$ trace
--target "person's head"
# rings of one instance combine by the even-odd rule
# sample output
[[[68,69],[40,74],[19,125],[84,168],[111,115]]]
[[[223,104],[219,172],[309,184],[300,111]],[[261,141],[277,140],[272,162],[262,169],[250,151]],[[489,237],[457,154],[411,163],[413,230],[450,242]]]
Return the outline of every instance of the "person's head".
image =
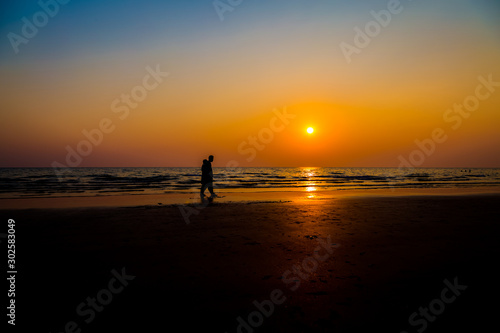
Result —
[[[211,154],[209,157],[209,162],[213,162],[214,158],[213,154],[212,156]]]

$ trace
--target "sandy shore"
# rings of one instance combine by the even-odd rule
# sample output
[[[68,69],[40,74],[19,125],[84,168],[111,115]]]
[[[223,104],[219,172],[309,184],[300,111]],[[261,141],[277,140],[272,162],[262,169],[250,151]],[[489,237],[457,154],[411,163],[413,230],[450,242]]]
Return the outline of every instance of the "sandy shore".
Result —
[[[495,321],[498,292],[495,273],[500,250],[499,239],[500,195],[492,193],[430,193],[411,195],[349,195],[333,197],[309,197],[303,193],[290,196],[266,197],[267,202],[255,201],[218,202],[212,206],[155,204],[130,207],[112,207],[40,209],[4,209],[0,211],[4,221],[10,218],[16,221],[18,275],[17,288],[17,327],[48,332],[63,332],[66,326],[86,332],[127,332],[158,331],[214,332],[414,332],[425,327],[425,332],[456,332],[466,329],[483,330]],[[418,309],[433,307],[427,318]],[[454,284],[455,291],[442,291]],[[417,311],[412,325],[408,318]],[[95,309],[89,304],[96,297]]]
[[[240,190],[231,190],[223,189],[216,192],[223,197],[215,201],[218,203],[250,202],[263,201],[311,201],[327,199],[335,199],[349,197],[389,197],[412,196],[428,196],[445,195],[449,196],[487,194],[493,194],[500,193],[500,187],[483,187],[479,188],[435,188],[403,189],[399,188],[360,190],[322,190],[306,191],[302,189],[293,190],[289,189],[285,190],[274,189],[262,190],[252,189]],[[5,198],[0,198],[0,209],[65,208],[115,207],[121,207],[167,205],[181,204],[194,205],[200,203],[199,191],[183,192],[143,195],[139,194],[135,195],[81,196],[47,197]]]

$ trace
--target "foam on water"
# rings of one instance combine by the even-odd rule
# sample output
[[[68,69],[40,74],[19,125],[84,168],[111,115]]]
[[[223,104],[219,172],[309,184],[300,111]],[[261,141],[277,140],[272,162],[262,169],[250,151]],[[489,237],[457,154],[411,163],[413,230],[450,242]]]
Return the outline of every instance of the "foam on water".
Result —
[[[381,168],[221,168],[214,167],[215,187],[219,189],[285,189],[330,190],[397,188],[414,188],[447,187],[445,188],[496,186],[500,185],[500,169],[477,168],[464,170],[459,168],[419,168],[413,169]],[[200,168],[74,168],[60,177],[57,176],[52,168],[1,168],[0,173],[0,197],[5,198],[26,197],[110,195],[137,193],[149,194],[198,190],[200,186],[201,172]]]

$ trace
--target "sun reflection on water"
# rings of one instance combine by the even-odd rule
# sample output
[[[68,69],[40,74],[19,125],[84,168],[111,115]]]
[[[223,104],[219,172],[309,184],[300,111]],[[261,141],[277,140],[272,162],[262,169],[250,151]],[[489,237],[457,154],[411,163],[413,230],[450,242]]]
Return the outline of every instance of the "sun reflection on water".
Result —
[[[304,168],[303,171],[305,177],[307,177],[308,181],[305,185],[306,185],[305,191],[307,195],[305,196],[309,199],[313,199],[316,198],[316,194],[314,192],[317,190],[316,185],[317,185],[313,180],[316,175],[314,171],[315,168]]]
[[[313,199],[317,197],[316,196],[315,191],[318,189],[314,186],[316,185],[312,183],[313,184],[306,184],[308,185],[305,189],[307,196],[305,196],[309,199]]]

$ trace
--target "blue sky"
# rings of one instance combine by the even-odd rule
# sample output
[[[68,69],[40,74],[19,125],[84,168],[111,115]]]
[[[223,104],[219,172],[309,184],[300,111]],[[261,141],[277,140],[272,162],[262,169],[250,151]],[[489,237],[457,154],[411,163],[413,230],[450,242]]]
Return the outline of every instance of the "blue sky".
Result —
[[[125,50],[131,48],[152,48],[210,39],[216,39],[228,34],[234,36],[240,32],[260,26],[268,26],[272,28],[276,22],[285,22],[289,24],[312,24],[312,22],[324,22],[334,28],[332,42],[342,37],[341,31],[349,32],[354,24],[360,25],[370,19],[369,11],[387,8],[387,1],[354,1],[294,0],[290,1],[278,0],[245,0],[231,12],[226,12],[224,22],[220,22],[212,2],[208,0],[200,1],[140,1],[136,0],[78,1],[74,0],[65,5],[61,5],[59,12],[27,45],[20,45],[21,55],[26,56],[56,58],[70,56],[75,52],[105,52],[109,50]],[[423,23],[429,20],[463,20],[478,19],[493,30],[499,27],[500,5],[499,1],[437,1],[421,0],[412,2],[402,1],[402,5],[406,7],[403,20],[415,15]],[[22,26],[21,17],[31,18],[40,8],[37,1],[10,1],[2,1],[0,34],[5,37],[9,31],[18,33]],[[3,61],[14,60],[12,51],[8,39],[2,37],[1,54]],[[289,27],[291,32],[297,27]]]

